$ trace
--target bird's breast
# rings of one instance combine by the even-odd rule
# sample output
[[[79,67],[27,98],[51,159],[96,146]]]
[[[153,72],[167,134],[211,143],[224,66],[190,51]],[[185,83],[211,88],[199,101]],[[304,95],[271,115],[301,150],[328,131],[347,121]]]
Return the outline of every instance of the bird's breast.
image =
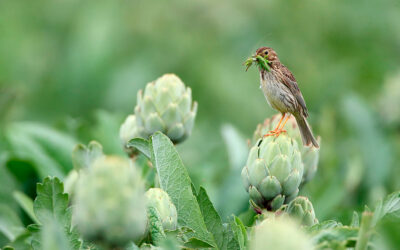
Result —
[[[294,102],[294,97],[290,91],[283,83],[279,82],[275,75],[271,72],[265,72],[261,73],[260,82],[260,87],[262,91],[270,106],[275,109],[281,112],[291,112],[292,108],[290,104],[292,102]]]

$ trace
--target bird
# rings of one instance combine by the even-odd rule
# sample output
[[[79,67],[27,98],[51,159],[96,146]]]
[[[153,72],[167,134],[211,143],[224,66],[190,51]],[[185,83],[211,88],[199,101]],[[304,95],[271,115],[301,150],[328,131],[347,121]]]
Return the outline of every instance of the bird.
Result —
[[[246,71],[253,63],[257,64],[260,75],[260,87],[267,101],[272,108],[278,111],[282,114],[281,118],[275,129],[264,135],[264,137],[273,136],[278,137],[281,133],[285,132],[284,127],[291,115],[295,117],[301,135],[302,141],[305,146],[312,146],[319,148],[318,142],[317,142],[307,121],[309,114],[305,101],[295,78],[289,69],[281,63],[275,50],[269,47],[260,47],[253,56],[246,60],[245,65],[247,66]]]

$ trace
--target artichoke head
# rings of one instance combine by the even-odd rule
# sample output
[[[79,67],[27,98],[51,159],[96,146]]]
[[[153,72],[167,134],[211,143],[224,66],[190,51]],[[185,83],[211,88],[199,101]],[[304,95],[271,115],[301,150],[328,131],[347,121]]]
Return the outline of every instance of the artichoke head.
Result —
[[[168,230],[172,231],[176,229],[177,225],[177,211],[175,206],[168,195],[165,191],[159,188],[150,188],[145,194],[147,201],[147,206],[152,207],[156,209],[160,217],[162,224],[164,230]]]
[[[135,112],[137,128],[137,132],[145,138],[151,135],[156,131],[160,131],[165,134],[175,143],[183,142],[191,133],[197,111],[197,103],[192,101],[191,89],[185,86],[179,77],[173,74],[166,74],[152,82],[147,84],[144,91],[140,90],[137,96],[137,104],[134,110]]]
[[[250,150],[246,165],[243,169],[241,174],[244,186],[250,196],[251,204],[257,209],[264,208],[270,211],[275,211],[285,204],[291,201],[298,194],[301,181],[303,174],[303,164],[301,160],[301,155],[296,141],[283,134],[278,137],[269,137],[258,140],[254,146]]]
[[[296,140],[300,151],[302,156],[302,160],[304,165],[304,173],[302,177],[302,185],[308,182],[315,176],[318,166],[319,158],[319,154],[320,148],[316,148],[311,146],[304,146],[302,142],[301,136],[295,119],[292,115],[286,124],[284,129],[287,131],[287,136]],[[265,120],[263,124],[258,124],[256,129],[253,135],[252,142],[254,143],[261,138],[271,130],[275,128],[281,118],[281,114],[279,114]],[[318,143],[320,143],[320,139],[321,138],[317,137]]]
[[[314,249],[312,241],[309,237],[298,224],[296,221],[287,216],[276,216],[278,217],[267,218],[257,225],[254,228],[251,235],[250,245],[249,250],[262,250],[266,249],[283,250],[290,250],[294,249],[299,250],[307,250]]]
[[[298,196],[293,200],[288,205],[285,210],[288,214],[296,219],[304,226],[311,226],[318,223],[318,220],[315,215],[314,209],[312,204],[307,197],[302,196]]]
[[[144,184],[140,177],[140,173],[135,169],[133,163],[123,158],[111,156],[107,156],[96,159],[89,168],[81,170],[79,179],[75,189],[73,216],[74,222],[84,238],[90,241],[98,241],[111,246],[123,246],[132,240],[140,240],[144,235],[147,223],[144,190]]]

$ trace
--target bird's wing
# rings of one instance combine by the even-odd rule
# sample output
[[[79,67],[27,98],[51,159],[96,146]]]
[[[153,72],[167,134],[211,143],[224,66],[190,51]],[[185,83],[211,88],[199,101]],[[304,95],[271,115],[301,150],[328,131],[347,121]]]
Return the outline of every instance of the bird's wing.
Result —
[[[281,71],[283,75],[282,78],[282,82],[288,87],[291,92],[295,97],[297,101],[302,108],[304,117],[307,118],[308,116],[308,112],[305,101],[299,88],[296,80],[292,73],[290,71],[286,66],[282,65],[281,67]]]

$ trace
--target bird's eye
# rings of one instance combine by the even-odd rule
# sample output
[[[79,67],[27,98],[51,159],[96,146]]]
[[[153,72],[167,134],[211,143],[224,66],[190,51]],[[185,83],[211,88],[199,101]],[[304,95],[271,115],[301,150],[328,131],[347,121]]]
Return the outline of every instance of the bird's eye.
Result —
[[[268,51],[265,51],[264,54],[267,55],[268,55]]]

